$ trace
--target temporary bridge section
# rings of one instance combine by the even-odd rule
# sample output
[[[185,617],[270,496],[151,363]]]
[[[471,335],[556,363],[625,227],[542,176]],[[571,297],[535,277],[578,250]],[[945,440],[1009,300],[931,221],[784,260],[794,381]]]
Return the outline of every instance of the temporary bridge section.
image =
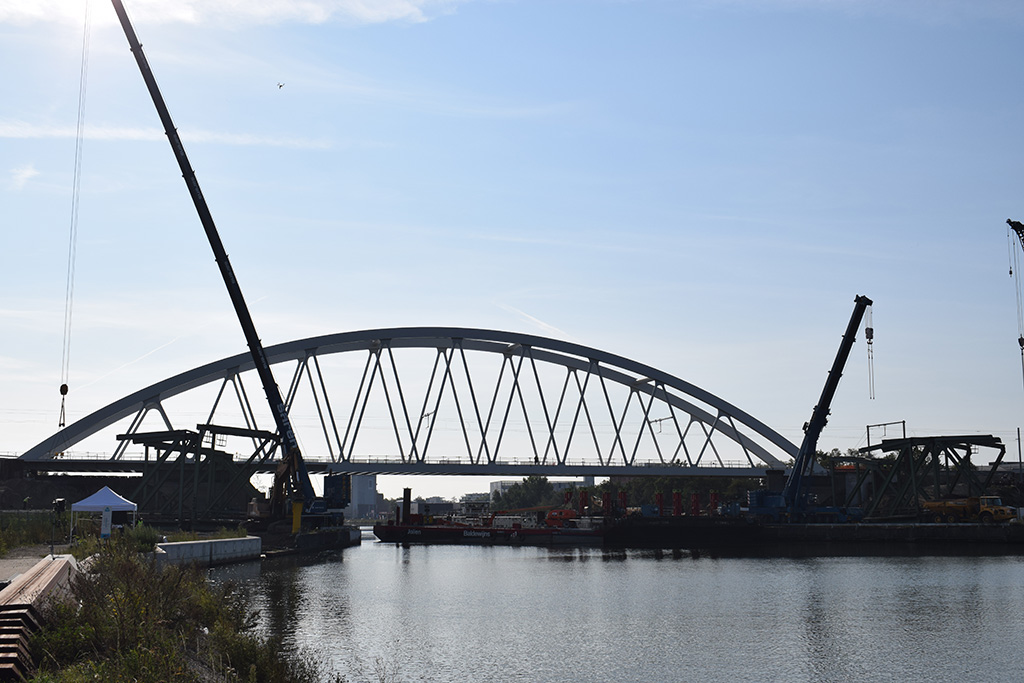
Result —
[[[853,465],[855,481],[847,490],[846,506],[858,504],[861,500],[868,501],[865,511],[867,519],[879,519],[918,516],[921,500],[937,500],[945,498],[978,496],[987,493],[1007,449],[1000,439],[991,435],[971,435],[967,436],[931,436],[884,440],[879,444],[860,449],[861,457],[836,459]],[[971,457],[982,448],[996,451],[982,460],[990,464],[983,470],[974,465]],[[876,457],[884,453],[890,457]]]

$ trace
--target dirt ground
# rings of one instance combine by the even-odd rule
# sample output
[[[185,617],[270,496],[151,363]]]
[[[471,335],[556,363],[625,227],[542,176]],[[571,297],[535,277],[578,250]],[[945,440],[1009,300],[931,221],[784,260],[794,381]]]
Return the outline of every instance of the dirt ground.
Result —
[[[49,544],[21,547],[13,549],[0,558],[0,582],[7,583],[16,576],[27,571],[51,552]],[[54,545],[54,553],[59,554],[67,553],[67,546]]]

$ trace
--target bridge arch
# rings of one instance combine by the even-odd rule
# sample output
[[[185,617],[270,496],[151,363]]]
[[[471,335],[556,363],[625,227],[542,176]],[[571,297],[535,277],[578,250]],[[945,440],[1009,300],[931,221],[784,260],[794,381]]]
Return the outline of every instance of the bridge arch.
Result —
[[[587,471],[662,473],[692,471],[698,468],[780,468],[797,453],[797,446],[746,412],[694,384],[634,360],[578,344],[527,334],[470,328],[414,327],[355,331],[308,338],[266,347],[266,354],[280,383],[282,366],[291,368],[285,399],[307,459],[329,462],[332,469],[351,472],[490,473],[521,471],[554,474]],[[169,407],[169,400],[204,387],[213,397],[207,423],[220,422],[228,412],[240,427],[256,429],[258,422],[273,424],[268,415],[261,418],[262,400],[250,400],[246,383],[260,391],[249,354],[240,354],[195,368],[152,385],[101,408],[58,432],[20,456],[28,462],[73,456],[76,443],[123,422],[125,434],[139,433],[153,418],[166,430],[191,427]],[[127,457],[128,440],[122,440],[110,459]]]

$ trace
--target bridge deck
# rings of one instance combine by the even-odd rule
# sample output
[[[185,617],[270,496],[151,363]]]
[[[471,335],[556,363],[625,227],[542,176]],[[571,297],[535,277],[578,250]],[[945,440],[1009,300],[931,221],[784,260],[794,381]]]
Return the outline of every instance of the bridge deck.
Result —
[[[712,477],[765,477],[767,468],[746,466],[686,467],[647,462],[634,465],[568,464],[537,464],[527,461],[510,461],[476,464],[456,461],[406,462],[399,460],[377,459],[337,462],[306,459],[306,465],[311,474],[335,473],[389,475],[432,475],[509,476],[515,477],[542,476],[576,477],[587,476],[603,477],[612,476],[689,476]],[[156,462],[130,458],[108,459],[63,458],[25,463],[32,469],[49,472],[139,474],[155,466]],[[276,461],[252,465],[253,473],[272,473],[276,467]],[[177,467],[177,462],[169,462],[162,467]],[[246,460],[235,460],[236,465],[244,465]]]

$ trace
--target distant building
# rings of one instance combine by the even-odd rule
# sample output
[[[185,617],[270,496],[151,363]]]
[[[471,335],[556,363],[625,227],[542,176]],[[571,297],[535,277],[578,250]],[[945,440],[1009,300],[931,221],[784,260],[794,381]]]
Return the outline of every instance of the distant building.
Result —
[[[376,487],[376,475],[351,475],[351,503],[345,510],[346,518],[365,519],[376,518],[377,514],[378,493]]]
[[[496,481],[490,482],[490,496],[493,501],[495,493],[498,493],[503,496],[511,486],[521,483],[521,480],[504,480],[502,481]]]
[[[434,497],[427,501],[412,501],[410,510],[411,514],[421,514],[425,516],[443,516],[451,514],[455,511],[455,503],[447,502],[440,498]]]
[[[549,481],[555,491],[561,491],[573,488],[589,488],[595,486],[595,479],[592,475],[579,480],[565,481]],[[521,484],[523,480],[506,480],[490,482],[490,497],[492,501],[496,491],[503,495],[514,485]]]
[[[475,493],[465,494],[457,505],[456,511],[466,515],[482,515],[489,511],[491,500],[490,494],[481,492]]]

